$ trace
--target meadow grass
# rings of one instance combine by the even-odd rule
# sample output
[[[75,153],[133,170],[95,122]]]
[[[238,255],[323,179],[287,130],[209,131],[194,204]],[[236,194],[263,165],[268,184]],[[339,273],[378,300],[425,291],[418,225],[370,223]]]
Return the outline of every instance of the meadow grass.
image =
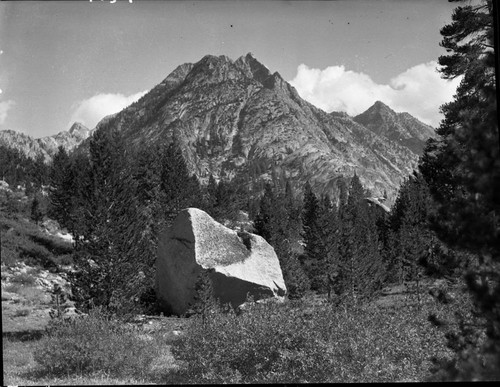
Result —
[[[170,352],[169,345],[163,345],[157,335],[154,342],[148,343],[155,355],[143,372],[132,373],[118,369],[106,371],[97,367],[93,370],[70,370],[70,366],[65,372],[52,372],[45,366],[35,360],[35,355],[46,343],[46,336],[39,339],[32,339],[24,341],[3,337],[3,375],[4,385],[98,385],[161,384],[168,369],[177,367],[175,360]],[[135,347],[128,347],[124,352],[135,358],[130,358],[136,360],[138,364],[143,364],[140,359],[142,352]],[[113,358],[117,346],[111,346],[105,350],[107,356]],[[54,347],[55,355],[65,356],[68,352],[60,352]],[[95,350],[94,356],[99,357],[99,350]]]
[[[308,299],[278,303],[251,304],[240,315],[230,310],[215,310],[205,320],[195,317],[188,319],[181,335],[172,335],[172,328],[158,328],[146,331],[112,318],[104,309],[94,309],[87,318],[78,318],[70,322],[54,322],[40,339],[27,341],[4,340],[4,382],[10,385],[131,384],[252,383],[370,382],[420,382],[428,380],[432,374],[433,358],[448,359],[452,356],[443,333],[429,322],[429,315],[438,314],[450,316],[458,309],[468,307],[462,301],[444,305],[434,302],[419,304],[405,302],[388,306],[374,303],[362,305],[336,305],[326,302],[325,297],[316,296],[314,300]]]
[[[96,373],[92,375],[72,375],[56,376],[44,374],[43,370],[35,361],[33,357],[33,353],[38,344],[37,340],[24,341],[14,340],[7,338],[3,338],[3,377],[4,385],[107,385],[152,384],[155,382],[150,379],[130,378],[132,377],[120,378],[114,377],[101,373]]]
[[[438,305],[430,305],[387,308],[369,305],[342,308],[327,304],[311,306],[304,301],[279,304],[254,305],[241,314],[215,312],[204,323],[201,319],[190,325],[184,336],[172,344],[172,351],[177,360],[183,361],[186,366],[169,372],[168,379],[178,383],[189,383],[194,380],[199,383],[319,383],[424,381],[430,376],[433,365],[431,358],[449,358],[452,352],[447,348],[444,335],[428,322],[428,316]]]

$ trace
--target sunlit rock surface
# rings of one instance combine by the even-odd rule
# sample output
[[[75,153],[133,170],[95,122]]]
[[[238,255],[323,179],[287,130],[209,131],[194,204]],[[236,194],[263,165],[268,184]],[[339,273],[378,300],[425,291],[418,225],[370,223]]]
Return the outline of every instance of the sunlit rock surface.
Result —
[[[179,315],[185,313],[193,303],[195,294],[195,286],[199,273],[204,269],[212,269],[209,275],[213,286],[214,296],[224,304],[229,303],[235,308],[245,302],[247,295],[251,295],[255,300],[272,297],[281,298],[287,293],[278,259],[274,250],[262,237],[248,233],[238,233],[218,223],[203,211],[195,208],[190,208],[180,212],[171,228],[161,237],[158,249],[156,287],[158,299],[165,312]]]

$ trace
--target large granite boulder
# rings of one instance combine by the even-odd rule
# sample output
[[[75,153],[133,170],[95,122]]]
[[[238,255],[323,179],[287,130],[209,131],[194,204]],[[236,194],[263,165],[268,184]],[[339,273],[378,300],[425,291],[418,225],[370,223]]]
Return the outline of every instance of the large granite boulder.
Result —
[[[194,300],[196,281],[201,271],[208,269],[215,297],[225,304],[229,303],[235,308],[244,303],[248,294],[256,300],[272,297],[281,298],[287,293],[278,259],[272,247],[260,236],[244,232],[239,233],[220,224],[203,211],[195,208],[189,208],[180,212],[170,229],[160,237],[157,260],[156,291],[161,306],[165,312],[180,315],[188,311]]]

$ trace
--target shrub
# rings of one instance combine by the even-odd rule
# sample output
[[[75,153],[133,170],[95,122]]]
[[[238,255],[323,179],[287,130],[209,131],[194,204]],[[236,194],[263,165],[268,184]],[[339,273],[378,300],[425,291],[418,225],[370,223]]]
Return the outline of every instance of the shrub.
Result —
[[[5,286],[3,290],[6,292],[13,293],[19,293],[20,289],[22,289],[22,286],[19,284],[9,284]]]
[[[16,310],[13,317],[22,317],[27,316],[32,312],[30,311],[32,310],[24,308],[26,309],[22,309]]]
[[[45,298],[47,297],[45,293],[35,286],[21,286],[17,292],[17,293],[24,298],[23,303],[24,304],[38,305],[42,303],[46,303],[47,299]]]
[[[40,232],[34,232],[30,234],[30,237],[34,242],[43,246],[51,252],[56,255],[67,254],[71,254],[73,251],[73,247],[71,243],[60,239],[61,238],[51,236]]]
[[[16,283],[18,283],[22,285],[34,285],[36,281],[36,279],[33,275],[26,273],[19,273],[11,277],[11,282]]]
[[[119,322],[111,320],[106,312],[98,307],[91,310],[87,317],[77,318],[70,320],[54,319],[49,326],[47,333],[40,341],[34,353],[34,360],[41,365],[46,373],[53,375],[78,374],[82,375],[103,372],[111,376],[122,377],[129,376],[142,377],[148,373],[151,363],[158,353],[159,349],[159,342],[150,342],[143,340]]]
[[[41,270],[40,268],[36,267],[31,267],[26,270],[26,272],[27,274],[32,275],[36,275],[40,274]]]
[[[48,235],[42,232],[33,224],[21,218],[7,218],[0,215],[0,224],[2,244],[2,263],[8,266],[13,266],[15,262],[22,261],[35,265],[39,265],[47,269],[57,269],[57,264],[67,262],[72,263],[70,256],[74,248],[71,243],[64,241],[59,238]]]
[[[45,247],[36,244],[32,242],[22,246],[21,247],[20,258],[24,259],[27,264],[35,265],[39,265],[44,268],[49,270],[53,269],[57,269],[57,265],[52,258],[54,257]]]
[[[65,265],[63,266],[72,265],[73,263],[73,258],[71,254],[67,254],[63,255],[55,256],[53,259],[54,262],[59,265]]]
[[[14,266],[17,261],[17,254],[13,251],[9,249],[8,249],[2,245],[1,248],[1,252],[0,257],[1,255],[1,261],[2,265],[4,265],[9,268]],[[3,240],[3,235],[2,238]]]
[[[252,306],[240,316],[233,313],[224,314],[219,312],[211,315],[209,322],[204,325],[198,320],[189,326],[185,335],[172,344],[172,351],[177,360],[186,361],[186,367],[168,375],[178,382],[221,383],[252,383],[259,382],[282,383],[327,382],[386,382],[407,380],[418,381],[424,379],[432,365],[430,358],[434,355],[442,355],[446,350],[443,337],[427,320],[428,311],[410,308],[395,310],[362,307],[341,310],[328,305],[311,307],[303,302],[291,302],[284,305],[269,304]]]

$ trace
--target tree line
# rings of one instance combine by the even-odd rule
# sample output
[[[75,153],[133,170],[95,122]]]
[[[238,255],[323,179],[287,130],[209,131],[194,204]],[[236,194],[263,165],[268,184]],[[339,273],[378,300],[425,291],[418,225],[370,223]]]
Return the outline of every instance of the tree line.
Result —
[[[403,183],[396,201],[390,213],[365,200],[368,194],[356,174],[351,178],[349,186],[339,184],[339,197],[318,196],[308,181],[303,188],[294,186],[284,173],[273,172],[268,183],[258,180],[250,167],[231,181],[217,180],[211,175],[205,185],[190,173],[177,143],[139,144],[133,148],[127,147],[119,132],[110,125],[104,125],[90,137],[87,151],[68,153],[60,146],[49,168],[48,177],[50,206],[47,214],[73,235],[75,243],[73,258],[76,270],[72,275],[73,293],[79,307],[85,309],[95,305],[102,305],[120,310],[154,308],[154,267],[160,231],[171,225],[180,210],[189,207],[199,207],[220,222],[235,221],[240,210],[248,211],[254,226],[252,231],[264,237],[274,248],[279,259],[290,298],[299,298],[310,292],[324,293],[337,302],[359,302],[376,297],[385,284],[418,283],[423,276],[459,275],[464,255],[446,247],[429,227],[431,195],[427,182],[419,171]],[[32,218],[38,221],[41,217],[35,194],[32,209]]]
[[[75,243],[74,262],[77,270],[72,274],[73,294],[82,309],[95,305],[114,306],[118,309],[152,306],[154,298],[154,269],[159,233],[171,224],[180,210],[187,207],[196,207],[204,210],[220,222],[235,220],[240,210],[248,211],[256,233],[264,237],[274,248],[279,259],[290,298],[299,298],[308,292],[327,293],[331,299],[356,302],[375,297],[385,284],[417,281],[421,275],[453,274],[457,266],[457,254],[451,250],[445,250],[427,226],[429,191],[421,174],[416,173],[404,183],[392,212],[388,213],[366,200],[367,192],[355,174],[349,186],[341,186],[340,197],[333,200],[327,195],[317,196],[309,182],[301,189],[293,186],[284,176],[274,173],[266,184],[244,175],[229,181],[217,181],[210,175],[206,184],[201,184],[195,176],[190,174],[177,143],[139,144],[133,148],[126,146],[118,131],[112,127],[103,126],[89,139],[88,152],[75,152],[70,155],[61,147],[53,160],[50,170],[50,199],[49,216],[57,221],[73,235]]]

